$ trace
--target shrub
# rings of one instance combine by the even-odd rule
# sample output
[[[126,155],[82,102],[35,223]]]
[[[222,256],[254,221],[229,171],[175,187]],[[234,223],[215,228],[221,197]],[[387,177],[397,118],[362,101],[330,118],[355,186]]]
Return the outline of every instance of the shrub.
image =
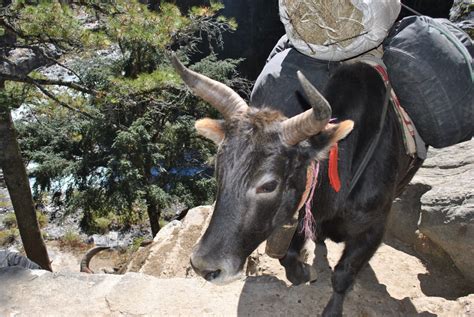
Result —
[[[10,213],[6,214],[3,220],[3,223],[5,227],[10,229],[11,228],[16,228],[17,226],[17,222],[16,218],[15,213]]]
[[[11,203],[7,201],[0,201],[0,208],[9,208],[11,207]],[[0,198],[2,198],[1,195]]]
[[[144,237],[137,237],[135,238],[134,238],[132,243],[129,248],[129,251],[132,253],[136,252],[140,247],[143,241],[144,243],[145,239]]]
[[[95,226],[98,233],[103,234],[107,233],[109,230],[111,223],[112,225],[112,220],[104,217],[99,217],[94,220]]]
[[[36,214],[40,228],[41,228],[45,227],[48,223],[48,219],[47,215],[46,215],[41,212],[37,211]]]
[[[15,213],[10,213],[6,214],[3,220],[3,225],[7,228],[16,228],[18,227]],[[37,211],[36,214],[40,228],[42,228],[46,226],[48,222],[48,217],[44,214],[40,212]]]
[[[160,224],[160,228],[162,228],[168,224],[169,222],[161,218],[160,218],[159,222]]]
[[[19,236],[19,230],[15,228],[13,228],[9,229],[0,231],[0,246],[6,246],[16,241]]]
[[[82,245],[83,243],[78,233],[75,232],[71,230],[67,230],[64,235],[61,239],[61,244],[62,246],[77,247]]]

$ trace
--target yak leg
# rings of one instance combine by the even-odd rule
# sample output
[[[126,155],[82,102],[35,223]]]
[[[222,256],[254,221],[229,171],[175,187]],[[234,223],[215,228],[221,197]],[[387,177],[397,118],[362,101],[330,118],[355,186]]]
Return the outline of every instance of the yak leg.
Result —
[[[316,279],[316,271],[308,264],[300,260],[300,253],[305,243],[305,238],[304,233],[300,233],[299,225],[293,237],[289,247],[287,253],[283,258],[279,260],[281,265],[284,266],[287,279],[294,285],[298,285],[303,283],[315,281]]]
[[[352,285],[357,274],[373,255],[382,241],[383,235],[383,226],[379,225],[377,229],[375,226],[355,237],[347,240],[343,254],[341,258],[336,266],[332,275],[332,279],[333,293],[330,300],[323,311],[323,316],[342,316],[344,298],[348,290]]]

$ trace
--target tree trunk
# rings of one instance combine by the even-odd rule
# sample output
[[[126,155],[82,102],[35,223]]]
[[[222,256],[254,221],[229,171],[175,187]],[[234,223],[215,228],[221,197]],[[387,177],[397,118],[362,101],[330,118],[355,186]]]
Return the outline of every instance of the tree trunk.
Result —
[[[16,217],[23,245],[28,258],[36,263],[46,270],[52,271],[51,265],[45,244],[42,237],[37,218],[28,178],[19,147],[17,136],[9,110],[0,110],[0,166],[3,170],[4,178],[12,203]],[[4,89],[4,83],[0,81],[0,90]]]
[[[151,227],[152,233],[153,238],[154,238],[161,228],[160,225],[159,221],[160,217],[160,212],[156,204],[150,201],[152,200],[147,198],[147,210]]]

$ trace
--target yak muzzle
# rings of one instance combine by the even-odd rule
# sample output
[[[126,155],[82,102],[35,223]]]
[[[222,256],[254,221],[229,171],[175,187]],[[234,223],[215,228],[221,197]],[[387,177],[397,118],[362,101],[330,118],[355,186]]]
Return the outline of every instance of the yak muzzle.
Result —
[[[243,266],[238,258],[230,256],[224,257],[219,256],[217,253],[209,253],[200,251],[199,244],[192,254],[190,259],[190,263],[195,272],[206,280],[206,281],[221,285],[229,283],[243,277],[243,274],[240,272]]]

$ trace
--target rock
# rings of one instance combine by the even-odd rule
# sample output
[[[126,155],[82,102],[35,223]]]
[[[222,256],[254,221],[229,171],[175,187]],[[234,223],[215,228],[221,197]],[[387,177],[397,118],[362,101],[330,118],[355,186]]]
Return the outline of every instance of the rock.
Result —
[[[419,224],[420,231],[449,254],[455,264],[468,279],[474,282],[474,249],[472,245],[474,237],[474,139],[454,146],[432,152],[432,156],[428,159],[423,169],[415,179],[422,180],[433,188],[421,197],[421,214]]]
[[[420,197],[432,188],[428,185],[421,183],[415,183],[412,181],[407,187],[402,195],[394,201],[389,215],[387,231],[398,239],[410,245],[413,245],[418,237],[416,233],[418,229],[418,221],[420,216],[421,204]]]
[[[474,18],[474,5],[472,1],[466,0],[454,0],[454,2],[452,8],[451,8],[449,17],[451,21],[457,22],[466,21],[472,21]]]
[[[206,230],[212,214],[213,206],[202,206],[189,210],[183,221],[173,221],[161,229],[154,239],[152,244],[139,250],[134,256],[132,260],[124,271],[127,272],[138,272],[162,278],[171,278],[176,277],[183,278],[198,277],[190,265],[189,258],[195,245]],[[284,269],[280,266],[278,261],[269,257],[265,254],[265,244],[263,243],[250,255],[245,271],[247,276],[276,275],[280,275],[284,278]]]
[[[127,272],[139,272],[158,277],[166,278],[175,277],[189,277],[196,276],[189,263],[189,258],[192,252],[192,249],[204,232],[210,219],[213,208],[212,206],[203,206],[189,210],[187,215],[182,222],[177,220],[173,221],[159,231],[151,245],[141,249],[127,267]]]
[[[13,269],[0,269],[0,316],[35,316],[39,314],[46,316],[133,316],[138,315],[153,316],[304,316],[320,314],[331,293],[331,286],[329,265],[333,266],[342,252],[342,245],[328,243],[328,261],[316,255],[321,278],[311,285],[289,286],[281,275],[252,277],[223,286],[216,286],[199,278],[177,278],[163,279],[139,273],[129,273],[122,275],[67,273],[54,273]],[[434,314],[441,316],[469,316],[473,308],[474,294],[467,295],[467,290],[460,293],[451,282],[451,277],[428,271],[420,260],[413,256],[383,244],[367,267],[361,271],[352,291],[348,295],[345,302],[345,313],[349,316],[430,316]],[[461,296],[450,299],[442,298],[435,288],[431,288],[432,296],[425,296],[421,276],[425,276],[438,284],[438,289],[445,289],[449,284],[449,293]],[[172,253],[163,257],[173,257]]]
[[[452,261],[465,277],[474,282],[474,249],[471,244],[474,239],[474,139],[453,146],[441,149],[429,149],[428,157],[402,196],[398,199],[394,203],[387,228],[388,232],[404,242],[414,245],[416,250],[426,255],[433,256],[438,259],[446,254],[450,257],[447,262]]]

